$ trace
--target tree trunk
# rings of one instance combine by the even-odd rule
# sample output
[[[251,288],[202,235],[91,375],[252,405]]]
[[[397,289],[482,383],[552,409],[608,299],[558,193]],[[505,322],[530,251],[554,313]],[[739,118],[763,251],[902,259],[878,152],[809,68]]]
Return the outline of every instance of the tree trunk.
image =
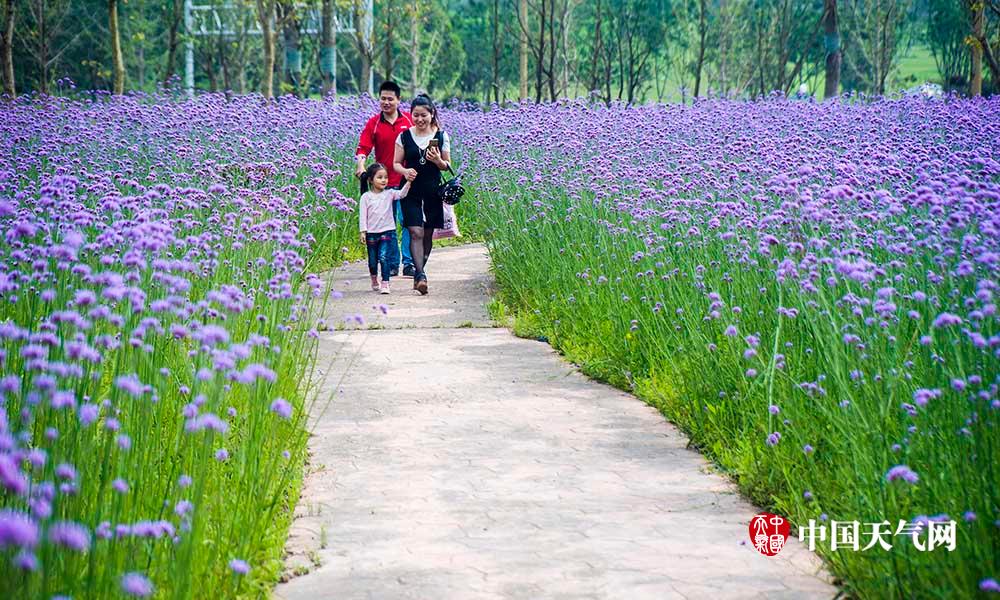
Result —
[[[273,88],[275,57],[275,33],[272,26],[275,9],[275,0],[256,0],[257,10],[257,17],[261,28],[263,52],[262,93],[265,99],[270,100],[273,96]]]
[[[384,80],[388,81],[393,79],[394,64],[393,43],[393,36],[395,24],[393,20],[393,11],[391,3],[384,8],[385,16],[385,26],[386,24],[383,59]]]
[[[615,16],[609,0],[608,5],[609,10],[607,14],[608,20],[608,34],[604,43],[603,41],[603,51],[601,55],[602,69],[603,74],[602,81],[603,96],[605,104],[609,106],[612,101],[613,57],[614,47],[613,49],[615,35],[616,31]]]
[[[615,56],[617,60],[618,71],[617,86],[617,101],[623,100],[625,76],[625,60],[622,44],[623,26],[620,21],[624,18],[622,14],[618,12],[617,17],[619,22],[615,24],[614,28],[615,38]]]
[[[145,50],[148,40],[146,33],[140,30],[138,34],[133,36],[135,57],[135,77],[133,81],[134,89],[141,91],[146,91],[146,66]],[[142,13],[146,13],[146,4],[144,0],[141,0],[133,5],[137,12]]]
[[[983,50],[984,57],[991,73],[995,89],[1000,83],[1000,62],[994,54],[985,36],[979,40]]]
[[[173,10],[169,22],[167,34],[168,40],[167,46],[168,50],[163,81],[165,85],[175,75],[177,50],[179,46],[179,32],[180,26],[183,16],[183,0],[173,0],[172,6]]]
[[[885,14],[885,18],[882,24],[879,37],[880,41],[879,46],[880,50],[877,54],[878,58],[878,96],[884,96],[886,87],[886,83],[892,64],[892,58],[895,52],[896,39],[895,0],[890,0],[888,9]]]
[[[613,79],[612,62],[612,49],[607,44],[603,57],[603,65],[604,97],[606,105],[610,106],[612,99],[612,83]]]
[[[545,50],[546,46],[545,41],[547,20],[546,19],[546,0],[541,0],[541,7],[539,25],[539,30],[538,51],[536,55],[536,103],[540,103],[543,96],[543,73],[545,62]]]
[[[227,42],[223,36],[219,36],[217,40],[217,46],[218,60],[222,76],[222,89],[228,100],[233,89],[231,78],[231,71],[228,59]]]
[[[599,82],[598,73],[598,62],[599,54],[603,48],[602,34],[603,16],[601,5],[601,0],[596,0],[593,50],[590,66],[590,72],[589,93],[598,89]]]
[[[499,104],[500,100],[500,86],[499,65],[501,50],[499,32],[499,21],[500,17],[499,10],[499,0],[493,0],[492,7],[492,61],[491,70],[492,80],[491,85],[495,102]]]
[[[285,53],[285,66],[286,82],[292,87],[294,95],[299,96],[302,77],[302,63],[301,56],[299,24],[294,4],[289,4],[286,12],[283,16],[283,41]]]
[[[411,63],[411,70],[409,91],[411,98],[416,96],[419,73],[420,59],[419,44],[420,46],[420,28],[419,17],[415,9],[410,17],[411,31],[410,55]]]
[[[333,0],[322,0],[321,38],[320,61],[320,72],[322,80],[322,94],[325,98],[330,93],[336,94],[335,83],[336,75],[334,71],[336,58],[335,49],[335,30]]]
[[[139,90],[145,90],[146,63],[145,62],[145,40],[138,40],[136,47],[136,66],[137,70],[136,75],[138,87]]]
[[[248,48],[247,42],[248,16],[244,16],[240,18],[239,29],[239,38],[237,44],[237,92],[242,95],[246,93],[246,68]]]
[[[108,0],[109,18],[109,33],[111,40],[111,48],[113,63],[113,94],[120,95],[124,93],[124,86],[125,72],[124,63],[120,40],[117,0]]]
[[[48,95],[49,37],[47,18],[44,1],[40,0],[33,1],[33,10],[36,15],[37,43],[37,48],[33,53],[36,60],[39,76],[39,92],[43,95]]]
[[[726,0],[719,0],[719,24],[718,28],[719,34],[718,46],[719,60],[718,89],[723,96],[728,92],[728,71],[729,47],[731,31],[731,20]]]
[[[15,16],[15,0],[5,0],[4,4],[3,21],[3,29],[2,38],[0,38],[0,58],[3,64],[3,74],[4,94],[12,101],[16,96],[16,92],[13,65],[13,56],[12,52]]]
[[[549,16],[549,65],[548,72],[549,94],[550,100],[554,102],[557,98],[556,85],[556,81],[557,77],[555,64],[557,44],[557,36],[555,28],[556,18],[555,12],[556,8],[556,0],[551,0]]]
[[[969,4],[972,34],[969,43],[971,54],[971,73],[969,91],[969,96],[982,96],[983,75],[982,68],[983,56],[984,0],[970,0]]]
[[[209,81],[209,92],[214,93],[218,91],[218,86],[217,75],[215,70],[213,49],[211,45],[211,40],[205,51],[198,54],[199,59],[202,63],[202,67]]]
[[[698,97],[700,92],[701,79],[706,49],[707,25],[706,20],[706,4],[707,0],[700,0],[699,5],[699,45],[695,76],[695,83],[693,93],[694,97]]]
[[[837,0],[825,0],[825,7],[823,19],[824,35],[824,42],[826,55],[824,98],[828,99],[837,96],[839,91],[841,60],[841,47],[837,9]]]
[[[519,88],[520,100],[528,99],[528,0],[520,0],[518,17],[521,24],[520,31],[519,62]]]
[[[571,62],[569,54],[570,43],[569,38],[570,32],[574,26],[573,21],[574,0],[565,0],[561,19],[560,20],[561,31],[560,42],[560,53],[562,57],[560,89],[560,94],[566,97],[570,96],[569,88],[570,78],[570,68]]]
[[[786,77],[790,51],[789,42],[792,26],[789,22],[789,11],[788,0],[785,0],[781,6],[780,17],[777,21],[779,29],[777,52],[778,57],[772,79],[772,90],[786,90],[789,84]]]
[[[763,96],[766,94],[764,78],[764,69],[765,55],[763,33],[764,29],[763,18],[762,16],[758,19],[756,47],[757,53],[758,95]]]
[[[354,1],[354,20],[356,31],[354,38],[356,47],[360,58],[360,72],[358,82],[358,92],[363,93],[369,91],[369,83],[371,79],[372,62],[371,41],[367,34],[367,18],[362,10],[362,4],[363,0],[359,1]]]

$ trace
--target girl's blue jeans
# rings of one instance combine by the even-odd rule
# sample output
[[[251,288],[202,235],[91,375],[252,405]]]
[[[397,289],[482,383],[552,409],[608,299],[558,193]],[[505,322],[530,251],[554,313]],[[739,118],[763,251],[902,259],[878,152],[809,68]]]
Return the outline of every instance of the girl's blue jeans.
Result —
[[[395,229],[390,231],[374,233],[366,233],[366,246],[367,250],[369,271],[370,275],[377,275],[379,266],[381,266],[381,277],[382,281],[389,281],[390,276],[392,253],[395,248],[398,252]]]

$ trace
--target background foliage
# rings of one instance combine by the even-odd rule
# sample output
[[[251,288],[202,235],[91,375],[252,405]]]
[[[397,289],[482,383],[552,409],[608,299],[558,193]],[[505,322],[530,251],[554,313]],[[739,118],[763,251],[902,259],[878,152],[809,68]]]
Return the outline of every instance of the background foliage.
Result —
[[[719,94],[750,98],[776,90],[791,94],[804,84],[810,93],[822,93],[827,45],[821,23],[828,0],[505,0],[417,0],[405,2],[374,1],[374,39],[368,45],[361,34],[337,35],[337,92],[366,91],[368,68],[374,69],[375,81],[392,78],[401,82],[408,95],[422,88],[437,96],[486,101],[580,97],[592,91],[605,102],[671,100]],[[108,7],[118,4],[126,89],[151,92],[183,71],[183,0],[4,0],[13,10],[13,71],[18,90],[53,92],[71,81],[82,89],[114,89]],[[841,92],[889,93],[931,81],[964,93],[970,85],[971,10],[978,6],[984,11],[984,37],[993,57],[1000,56],[1000,2],[993,0],[839,0],[838,7],[843,58]],[[229,25],[235,33],[224,38],[195,38],[196,87],[205,90],[260,91],[265,70],[261,35],[253,35],[259,6],[275,7],[275,93],[321,94],[319,35],[302,33],[305,11],[331,2],[339,14],[362,22],[363,0],[254,1],[246,0],[198,0],[236,7]],[[984,62],[984,94],[996,89],[995,75]],[[292,78],[287,67],[295,51],[301,56],[302,72]],[[522,50],[526,56],[523,84],[520,60]]]

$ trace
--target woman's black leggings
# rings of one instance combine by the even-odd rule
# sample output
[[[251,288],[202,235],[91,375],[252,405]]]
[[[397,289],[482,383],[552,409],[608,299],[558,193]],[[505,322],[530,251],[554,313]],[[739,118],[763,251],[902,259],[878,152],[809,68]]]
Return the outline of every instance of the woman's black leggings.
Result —
[[[426,262],[431,252],[433,243],[433,234],[434,228],[416,226],[407,228],[410,234],[410,239],[411,253],[415,270],[417,274],[422,274],[424,270]]]

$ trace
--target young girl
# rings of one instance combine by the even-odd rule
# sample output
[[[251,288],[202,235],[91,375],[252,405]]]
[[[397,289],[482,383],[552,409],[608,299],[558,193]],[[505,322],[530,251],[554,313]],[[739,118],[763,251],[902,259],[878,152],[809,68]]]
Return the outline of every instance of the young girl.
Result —
[[[362,190],[366,190],[361,197],[359,207],[359,228],[362,242],[366,244],[372,290],[384,294],[390,294],[390,261],[393,248],[396,244],[396,227],[393,208],[395,201],[406,196],[410,188],[409,181],[400,190],[386,189],[388,184],[388,170],[378,162],[369,167],[362,176]],[[379,285],[377,270],[381,263],[382,281]]]

